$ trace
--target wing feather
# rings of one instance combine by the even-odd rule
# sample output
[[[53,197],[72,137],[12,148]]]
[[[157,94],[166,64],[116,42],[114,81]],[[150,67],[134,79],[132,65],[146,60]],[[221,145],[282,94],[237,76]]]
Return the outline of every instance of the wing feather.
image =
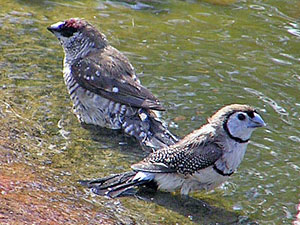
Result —
[[[155,152],[151,154],[144,160],[139,163],[132,165],[132,169],[136,171],[150,172],[163,173],[171,173],[192,174],[197,171],[208,167],[213,165],[222,155],[223,151],[219,145],[210,141],[203,137],[197,144],[193,144],[185,142],[180,142],[184,144],[183,146],[179,143],[175,145]]]
[[[129,63],[129,62],[119,57],[105,54],[100,54],[101,57],[97,57],[92,55],[83,59],[80,59],[73,63],[71,67],[72,75],[79,85],[92,92],[99,95],[114,101],[134,107],[163,111],[164,109],[156,97],[148,90],[139,83],[135,76],[133,68]]]

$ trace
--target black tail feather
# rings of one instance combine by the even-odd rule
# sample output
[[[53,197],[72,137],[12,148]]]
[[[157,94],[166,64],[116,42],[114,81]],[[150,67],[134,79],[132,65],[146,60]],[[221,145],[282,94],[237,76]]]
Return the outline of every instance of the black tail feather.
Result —
[[[132,117],[127,117],[123,123],[123,128],[125,133],[136,138],[139,142],[143,148],[153,150],[155,150],[169,146],[176,143],[179,139],[169,131],[165,124],[152,112],[144,109],[139,109],[136,115]]]
[[[156,146],[158,146],[154,149],[157,149],[167,147],[174,144],[179,141],[179,138],[170,132],[166,126],[164,125],[162,121],[161,121],[157,118],[150,118],[151,124],[150,128],[149,130],[152,135],[148,138],[151,143]]]
[[[147,183],[149,181],[137,181],[139,180],[134,181],[133,178],[136,174],[136,172],[132,171],[123,173],[111,175],[106,177],[94,180],[82,180],[78,181],[81,185],[85,186],[91,189],[92,192],[98,195],[108,196],[112,198],[126,196],[134,195],[136,192],[136,187]]]

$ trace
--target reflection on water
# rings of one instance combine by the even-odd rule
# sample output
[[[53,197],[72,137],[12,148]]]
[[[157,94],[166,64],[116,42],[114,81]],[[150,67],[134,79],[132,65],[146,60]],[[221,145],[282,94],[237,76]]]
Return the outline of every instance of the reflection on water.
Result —
[[[87,0],[71,2],[62,0],[32,1],[16,1],[2,0],[0,11],[0,74],[1,100],[12,106],[11,113],[17,112],[21,117],[43,130],[38,148],[27,148],[26,157],[32,165],[43,165],[44,170],[53,172],[55,176],[51,178],[58,183],[63,180],[65,185],[71,187],[80,198],[91,202],[110,215],[116,215],[128,223],[133,222],[139,224],[187,224],[195,222],[204,223],[200,217],[205,213],[196,202],[199,215],[189,207],[182,207],[180,196],[163,193],[154,194],[151,201],[143,201],[137,198],[107,199],[102,197],[92,196],[79,186],[76,181],[80,179],[94,178],[126,170],[133,163],[144,157],[136,143],[116,132],[99,131],[95,133],[81,127],[72,113],[70,101],[62,77],[62,62],[63,52],[57,41],[45,28],[50,24],[71,17],[84,17],[103,32],[114,47],[125,53],[136,68],[143,84],[157,96],[168,110],[161,115],[167,122],[172,123],[174,133],[182,136],[199,127],[209,115],[225,104],[234,103],[247,103],[259,108],[268,125],[267,129],[256,132],[238,172],[221,188],[209,193],[196,193],[194,199],[202,200],[214,209],[220,210],[217,216],[208,215],[210,223],[220,222],[223,215],[228,222],[247,223],[254,220],[261,224],[274,224],[291,223],[296,215],[296,206],[299,201],[299,171],[300,104],[299,25],[300,5],[297,0],[286,1],[272,0],[267,2],[258,0],[240,1],[225,6],[212,4],[207,1],[196,0],[192,1],[101,1]],[[189,200],[182,204],[194,204],[193,200]],[[32,137],[28,134],[28,141]]]

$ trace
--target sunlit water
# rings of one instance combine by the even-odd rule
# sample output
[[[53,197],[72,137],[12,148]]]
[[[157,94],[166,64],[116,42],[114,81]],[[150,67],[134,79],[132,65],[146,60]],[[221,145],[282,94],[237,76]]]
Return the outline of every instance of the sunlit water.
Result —
[[[229,5],[216,5],[201,1],[156,1],[131,4],[117,1],[23,1],[1,0],[0,15],[0,83],[2,98],[11,105],[25,118],[42,127],[45,132],[42,152],[28,152],[35,164],[43,164],[47,170],[55,171],[58,177],[68,181],[71,186],[82,191],[82,199],[93,202],[103,208],[103,211],[117,216],[125,223],[135,222],[139,224],[186,224],[194,222],[205,223],[247,223],[254,221],[260,224],[290,224],[296,213],[296,206],[300,198],[300,131],[300,64],[300,2],[296,0],[284,1],[277,0],[265,1],[245,0]],[[182,136],[199,127],[212,113],[225,104],[232,103],[246,103],[257,107],[268,124],[267,128],[256,131],[248,148],[246,156],[237,173],[222,187],[210,193],[195,193],[192,197],[203,200],[216,209],[206,213],[202,207],[199,211],[208,218],[198,218],[197,210],[192,207],[185,207],[185,204],[193,204],[191,199],[182,205],[177,193],[173,196],[162,193],[153,194],[152,199],[147,201],[135,198],[124,198],[112,200],[97,196],[92,196],[76,183],[77,179],[93,178],[124,171],[144,156],[137,144],[117,134],[103,131],[99,133],[91,132],[81,127],[71,111],[71,104],[62,77],[62,64],[63,52],[56,38],[46,30],[47,25],[71,17],[83,17],[105,33],[111,44],[126,54],[136,69],[144,86],[150,89],[163,103],[167,110],[162,116],[170,125],[175,133]]]

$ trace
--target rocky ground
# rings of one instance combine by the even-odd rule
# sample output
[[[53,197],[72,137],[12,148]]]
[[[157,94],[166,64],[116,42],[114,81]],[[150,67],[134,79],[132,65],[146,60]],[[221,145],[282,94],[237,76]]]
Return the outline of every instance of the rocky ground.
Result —
[[[42,136],[37,128],[31,126],[28,122],[13,110],[7,102],[1,100],[0,105],[0,201],[0,224],[97,224],[115,224],[119,222],[108,215],[101,213],[97,207],[83,200],[76,196],[76,191],[55,181],[55,172],[47,171],[40,164],[36,164],[34,160],[28,153],[28,148],[39,148],[38,142],[41,141]]]

